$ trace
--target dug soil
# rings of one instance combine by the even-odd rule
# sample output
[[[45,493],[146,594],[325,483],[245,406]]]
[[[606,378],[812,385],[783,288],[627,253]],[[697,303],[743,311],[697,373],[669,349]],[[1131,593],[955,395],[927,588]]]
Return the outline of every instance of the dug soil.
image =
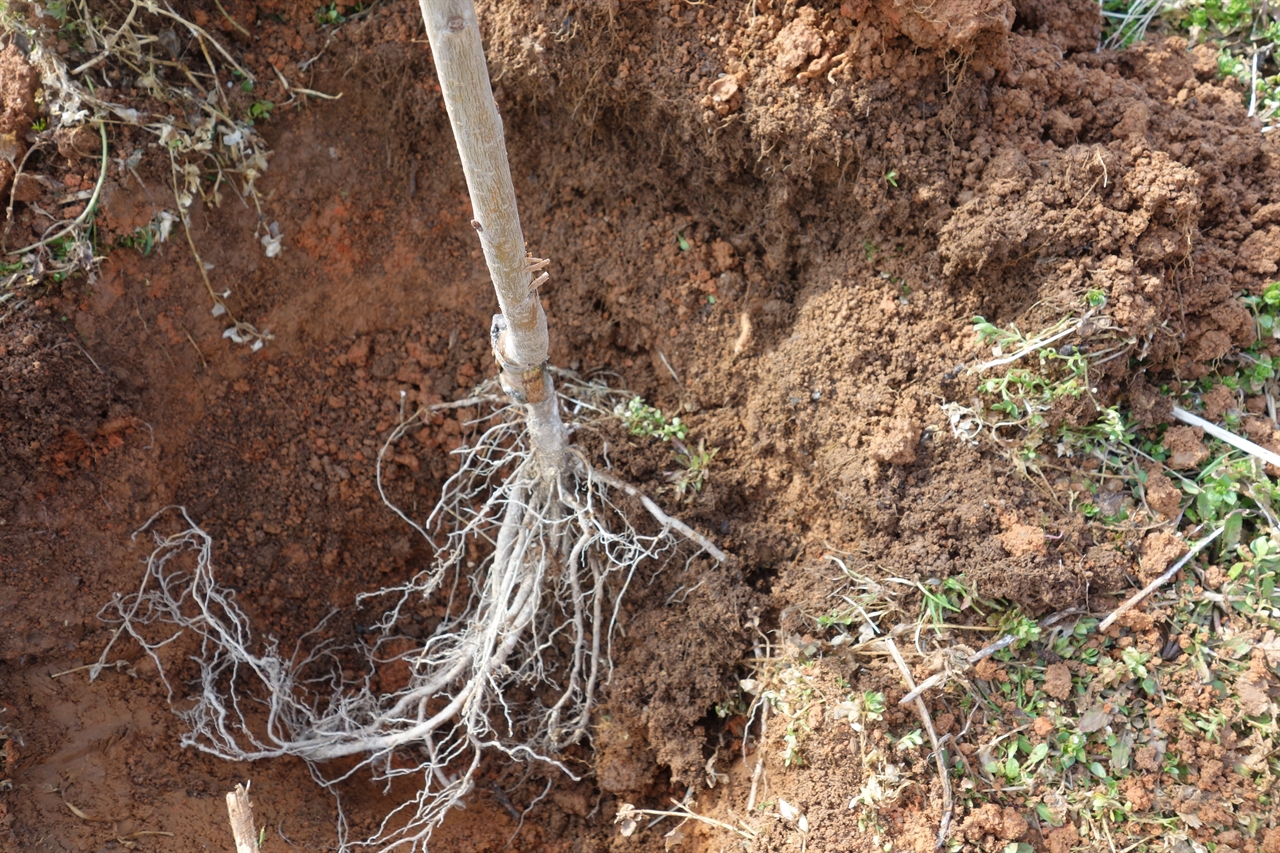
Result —
[[[672,448],[604,419],[582,441],[732,557],[644,568],[622,605],[610,679],[587,741],[560,757],[581,781],[546,766],[494,761],[431,841],[435,850],[812,850],[933,849],[941,787],[923,753],[901,798],[875,822],[849,804],[868,781],[856,738],[820,713],[807,721],[806,765],[785,767],[788,720],[773,717],[761,743],[737,706],[752,654],[811,644],[839,583],[831,555],[873,577],[924,581],[965,574],[981,592],[1042,614],[1071,606],[1100,609],[1138,576],[1135,544],[1102,530],[991,446],[957,438],[941,405],[972,400],[977,381],[964,368],[991,355],[973,336],[973,316],[1034,332],[1102,290],[1125,354],[1093,372],[1093,401],[1130,407],[1151,427],[1168,416],[1154,388],[1195,378],[1254,335],[1240,292],[1259,292],[1280,264],[1280,153],[1217,69],[1215,49],[1173,37],[1099,53],[1099,9],[1093,0],[983,0],[708,3],[579,0],[533,4],[482,2],[479,10],[529,248],[554,262],[543,293],[556,366],[634,393],[687,423],[691,440],[718,449],[699,493],[674,494]],[[372,630],[356,595],[403,582],[433,559],[427,544],[381,503],[374,478],[377,453],[406,408],[460,399],[494,371],[488,332],[495,306],[416,3],[392,0],[322,27],[314,0],[191,0],[174,8],[219,38],[277,106],[258,127],[274,154],[258,183],[263,215],[225,187],[221,207],[195,201],[190,237],[228,309],[273,336],[260,350],[228,341],[180,226],[146,255],[120,243],[173,205],[169,157],[137,128],[113,123],[95,243],[106,256],[96,275],[41,281],[0,325],[0,717],[4,732],[0,840],[2,850],[229,850],[224,793],[248,778],[266,851],[333,849],[338,808],[298,760],[229,764],[179,746],[190,672],[179,655],[165,661],[171,696],[152,659],[122,641],[95,682],[85,673],[112,637],[98,610],[138,586],[153,536],[133,533],[164,508],[180,504],[212,539],[215,571],[249,615],[257,637],[290,647],[330,612],[329,638],[352,644]],[[44,236],[47,213],[99,180],[98,133],[32,129],[42,109],[23,38],[8,37],[0,57],[0,127],[28,158],[3,235],[9,250]],[[419,518],[434,504],[475,411],[444,412],[394,448],[384,473],[396,503]],[[1066,849],[1022,815],[959,810],[953,836],[963,849]],[[660,810],[689,793],[689,807],[730,827],[783,800],[805,815],[755,820],[749,833],[668,819],[623,837],[613,821],[623,803]],[[352,838],[367,836],[413,789],[353,778],[340,787]],[[112,60],[89,72],[104,99],[152,110],[133,69]],[[905,691],[893,669],[836,663],[842,691],[883,688],[895,708]],[[138,9],[139,20],[195,68],[205,62],[190,32]],[[429,635],[442,612],[426,601],[398,628],[409,641]],[[71,68],[97,55],[65,37],[58,48]],[[276,222],[281,254],[266,257],[260,225]],[[340,99],[288,93],[276,72],[293,85]],[[1233,831],[1206,819],[1197,838]],[[7,202],[13,168],[3,160],[0,184]],[[103,9],[109,31],[128,9]],[[172,510],[153,529],[176,531]]]

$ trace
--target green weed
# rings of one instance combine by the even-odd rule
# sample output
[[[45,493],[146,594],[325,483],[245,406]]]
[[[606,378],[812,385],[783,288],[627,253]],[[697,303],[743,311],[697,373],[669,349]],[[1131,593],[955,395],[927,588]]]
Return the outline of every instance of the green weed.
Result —
[[[634,397],[624,404],[618,404],[613,411],[622,421],[631,435],[641,437],[654,437],[673,444],[676,460],[680,466],[679,470],[667,472],[666,477],[678,498],[690,500],[703,489],[711,462],[720,450],[716,447],[708,448],[704,439],[699,439],[696,450],[684,442],[688,436],[688,428],[677,415],[668,419],[659,408],[646,404],[641,397]]]
[[[272,111],[275,107],[274,102],[267,100],[258,100],[251,104],[248,110],[248,119],[251,124],[260,121],[266,121],[270,120]]]
[[[718,453],[719,448],[706,448],[705,439],[700,439],[697,450],[693,450],[677,439],[673,439],[676,449],[676,457],[683,467],[681,471],[672,472],[667,475],[669,481],[673,484],[676,495],[681,498],[701,491],[711,462]]]
[[[322,6],[317,9],[315,17],[317,24],[322,26],[340,24],[346,22],[346,16],[341,13],[338,2],[331,2],[326,6]]]
[[[66,24],[70,6],[70,0],[49,0],[44,5],[44,13],[53,19],[61,27]]]
[[[620,404],[614,411],[619,416],[628,430],[633,436],[656,437],[664,441],[675,439],[683,441],[689,432],[678,416],[668,420],[660,409],[645,404],[642,398],[636,396],[624,405]]]
[[[153,225],[149,224],[139,228],[130,234],[117,238],[116,246],[122,248],[132,248],[144,256],[149,256],[154,249],[158,236],[158,231]]]
[[[1179,642],[1178,654],[1161,653],[1159,633],[1125,629],[1097,634],[1098,617],[1084,614],[1038,621],[1006,601],[983,596],[964,575],[901,586],[920,592],[916,630],[916,645],[927,658],[958,649],[972,649],[1001,636],[1004,642],[992,656],[999,668],[980,677],[960,666],[930,700],[972,722],[970,759],[952,766],[961,800],[971,807],[987,801],[1034,813],[1045,826],[1075,825],[1086,842],[1107,847],[1109,837],[1130,845],[1143,835],[1187,831],[1197,827],[1195,813],[1179,809],[1175,800],[1131,801],[1128,780],[1156,775],[1157,790],[1172,790],[1195,781],[1202,743],[1239,744],[1252,758],[1236,766],[1265,793],[1280,773],[1277,725],[1270,715],[1250,717],[1235,697],[1237,681],[1246,676],[1257,635],[1248,631],[1280,615],[1274,584],[1280,567],[1280,532],[1274,530],[1234,546],[1225,579],[1214,593],[1199,586],[1203,569],[1194,567],[1155,595],[1147,608]],[[836,719],[846,718],[861,738],[869,779],[850,805],[874,810],[893,800],[906,781],[899,766],[868,744],[867,731],[884,725],[886,698],[875,690],[852,694],[833,709]],[[840,566],[849,580],[840,598],[857,606],[836,609],[817,619],[818,627],[844,637],[844,628],[896,610],[889,589]],[[1188,682],[1206,685],[1222,698],[1208,706],[1179,698]],[[912,753],[920,743],[917,732],[888,734],[889,754]],[[1267,807],[1241,810],[1239,826],[1253,825],[1252,839],[1266,824]],[[1051,663],[1059,668],[1051,696],[1047,683]],[[1063,671],[1070,675],[1069,690],[1060,684]]]
[[[1275,50],[1280,41],[1280,22],[1266,0],[1184,0],[1178,4],[1170,4],[1166,17],[1170,26],[1186,33],[1194,39],[1216,43],[1219,49],[1218,66],[1220,75],[1238,80],[1245,92],[1245,101],[1251,114],[1270,126],[1280,110],[1280,65],[1276,63]]]

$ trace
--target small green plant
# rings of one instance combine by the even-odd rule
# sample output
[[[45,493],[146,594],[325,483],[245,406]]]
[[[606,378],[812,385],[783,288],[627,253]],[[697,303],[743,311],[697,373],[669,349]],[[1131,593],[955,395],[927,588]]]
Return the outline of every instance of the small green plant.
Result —
[[[247,77],[244,72],[233,68],[231,72],[233,80],[238,80],[240,89],[246,93],[251,93],[254,89],[254,84],[253,80]]]
[[[1049,409],[1058,400],[1065,397],[1078,398],[1088,391],[1088,359],[1078,347],[1068,345],[1060,349],[1045,346],[1033,352],[1038,362],[1038,368],[1012,368],[1003,376],[986,379],[979,386],[980,392],[1000,398],[991,408],[1018,419],[1025,413],[1029,419]],[[974,319],[975,331],[986,341],[993,341],[1002,349],[1016,337],[1016,329],[1011,333],[998,330],[980,316]],[[1042,424],[1042,419],[1034,423]]]
[[[1227,35],[1251,26],[1256,10],[1257,4],[1248,0],[1192,0],[1188,0],[1184,7],[1187,18],[1192,25],[1223,35]]]
[[[681,466],[680,470],[668,472],[666,476],[678,497],[690,499],[703,488],[710,463],[719,452],[719,448],[706,446],[705,439],[700,439],[695,450],[685,443],[688,436],[688,429],[678,416],[668,419],[659,408],[646,404],[641,397],[634,397],[625,404],[620,404],[613,410],[633,436],[654,437],[673,443],[677,461]]]
[[[686,252],[690,250],[691,245],[685,236],[683,232],[677,232],[676,239],[677,237],[677,244],[681,252]]]
[[[118,238],[115,243],[116,248],[133,248],[144,256],[148,256],[153,252],[156,245],[167,241],[176,218],[167,211],[163,211],[145,225],[140,227],[133,232]]]
[[[316,23],[322,26],[340,24],[346,22],[346,16],[341,13],[338,2],[332,2],[325,6],[321,6],[316,12]]]
[[[1109,301],[1105,291],[1094,289],[1084,293],[1079,308],[1035,335],[1025,334],[1014,324],[1002,328],[980,316],[972,319],[976,336],[990,347],[994,359],[974,369],[989,374],[978,384],[980,407],[969,408],[954,402],[944,405],[956,434],[971,441],[987,432],[1022,470],[1040,470],[1060,457],[1107,457],[1139,440],[1132,419],[1115,407],[1107,407],[1094,397],[1094,366],[1120,357],[1132,343],[1116,336],[1109,318],[1100,314]],[[1090,501],[1081,510],[1117,522],[1127,516],[1128,508],[1109,505],[1103,508]],[[1128,465],[1137,477],[1137,449],[1128,448]]]
[[[976,594],[969,586],[966,578],[962,576],[952,576],[942,580],[931,579],[917,585],[922,597],[921,604],[922,614],[928,624],[936,631],[942,631],[947,627],[950,620],[950,614],[959,614],[965,611],[971,611],[985,618],[987,614],[1000,606],[995,602],[984,598]]]
[[[61,28],[66,23],[69,11],[70,0],[48,0],[44,6],[44,10],[45,14],[54,19]]]
[[[155,248],[156,242],[160,235],[160,231],[156,228],[154,223],[148,223],[132,233],[124,236],[115,241],[115,245],[121,248],[136,248],[139,254],[145,257]]]
[[[259,100],[251,104],[248,111],[248,116],[250,123],[270,120],[272,111],[275,107],[274,102],[267,100]]]
[[[1246,294],[1241,297],[1241,302],[1248,308],[1255,318],[1257,339],[1263,344],[1270,339],[1280,337],[1280,323],[1276,322],[1280,314],[1280,282],[1272,282],[1267,285],[1261,294],[1255,295]]]
[[[1189,34],[1194,40],[1216,43],[1219,49],[1218,66],[1220,75],[1237,79],[1244,90],[1249,112],[1271,127],[1280,107],[1280,67],[1275,60],[1275,50],[1280,41],[1280,23],[1265,0],[1187,0],[1177,3],[1160,4],[1153,0],[1135,0],[1134,5],[1143,4],[1168,7],[1163,16],[1168,24]]]
[[[642,398],[634,397],[627,403],[616,408],[614,413],[619,416],[630,433],[635,436],[656,437],[664,441],[677,440],[683,441],[687,436],[687,426],[683,424],[678,416],[668,420],[660,409],[646,404]]]
[[[118,238],[116,242],[117,247],[124,248],[132,248],[138,251],[142,256],[149,256],[152,252],[156,243],[157,231],[149,225],[139,228],[130,234]]]
[[[673,439],[676,449],[677,460],[684,466],[682,470],[668,474],[668,480],[673,484],[677,496],[683,498],[688,493],[691,498],[694,493],[700,492],[704,484],[708,467],[720,448],[706,448],[705,439],[699,439],[698,448],[694,451],[677,439]]]
[[[816,705],[821,705],[824,700],[808,671],[796,666],[786,666],[769,679],[771,686],[760,693],[760,698],[768,703],[780,717],[788,720],[783,739],[784,745],[783,757],[785,767],[804,765],[805,761],[801,748],[801,743],[811,731],[808,719],[809,712]]]
[[[44,116],[40,116],[35,119],[31,126],[31,130],[38,133],[42,132],[48,128],[48,118]]]
[[[884,180],[891,186],[898,189],[899,173],[895,170],[888,170],[884,176]]]
[[[917,728],[899,738],[894,744],[894,749],[898,751],[906,751],[913,750],[922,746],[924,741],[924,736],[922,730]]]

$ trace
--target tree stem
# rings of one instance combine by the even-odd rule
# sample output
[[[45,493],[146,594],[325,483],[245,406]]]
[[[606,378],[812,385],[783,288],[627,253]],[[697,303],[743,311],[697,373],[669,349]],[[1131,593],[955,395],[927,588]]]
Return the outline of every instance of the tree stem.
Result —
[[[442,92],[471,197],[475,219],[471,222],[478,234],[502,312],[495,316],[490,334],[505,390],[526,406],[531,441],[545,468],[559,469],[567,440],[550,376],[546,370],[548,355],[547,319],[532,283],[536,261],[526,254],[500,118],[494,100],[473,0],[419,0]]]

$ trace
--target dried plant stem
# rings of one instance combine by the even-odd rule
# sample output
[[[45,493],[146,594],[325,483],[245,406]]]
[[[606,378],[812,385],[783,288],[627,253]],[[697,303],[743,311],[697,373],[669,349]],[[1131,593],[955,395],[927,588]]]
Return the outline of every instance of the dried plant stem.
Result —
[[[615,818],[615,823],[633,820],[637,816],[658,817],[656,818],[675,817],[684,820],[694,820],[714,827],[732,832],[745,839],[749,840],[755,837],[757,833],[745,827],[737,827],[693,812],[687,805],[673,799],[672,803],[675,810],[640,809],[628,804],[623,805]],[[624,836],[631,833],[624,832]]]
[[[28,246],[7,253],[17,255],[41,248],[73,232],[78,228],[84,225],[94,213],[103,188],[108,170],[108,142],[104,122],[98,120],[98,126],[102,146],[100,171],[93,192],[84,209],[76,219],[59,231]],[[14,184],[16,187],[17,177],[15,172]]]
[[[1224,531],[1225,527],[1219,527],[1213,533],[1196,543],[1185,555],[1166,571],[1137,593],[1123,603],[1097,626],[1097,631],[1101,633],[1106,631],[1119,618],[1133,608],[1158,588],[1166,583],[1187,563],[1200,551],[1214,540]]]
[[[764,739],[767,723],[769,706],[768,702],[763,702],[761,706],[762,710],[760,729],[760,737],[757,747],[757,759],[752,774],[752,779],[747,806],[747,812],[751,813],[755,806],[760,783],[764,775],[764,760],[765,754]]]
[[[943,793],[942,814],[936,841],[936,849],[940,849],[945,845],[953,815],[953,798],[949,776],[943,754],[930,713],[923,699],[917,694],[915,701],[916,710],[929,736],[934,754]],[[882,640],[898,667],[909,691],[916,691],[916,685],[910,670],[892,638],[887,637]]]
[[[1273,466],[1280,467],[1280,455],[1226,430],[1175,405],[1171,413],[1176,419],[1193,426],[1199,427],[1211,435]]]
[[[1076,332],[1091,318],[1094,312],[1090,309],[1077,322],[1064,329],[1049,334],[1044,337],[1031,340],[1015,353],[973,366],[967,371],[971,373],[981,373],[993,368],[1013,363],[1028,355]]]

